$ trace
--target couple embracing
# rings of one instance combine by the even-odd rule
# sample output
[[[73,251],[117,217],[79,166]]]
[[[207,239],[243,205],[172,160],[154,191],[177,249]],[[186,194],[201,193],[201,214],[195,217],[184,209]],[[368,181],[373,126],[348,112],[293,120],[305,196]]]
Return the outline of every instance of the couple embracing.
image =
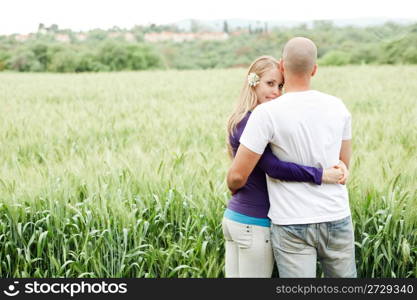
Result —
[[[258,57],[251,65],[237,105],[228,122],[229,148],[233,161],[227,175],[227,184],[232,193],[232,197],[224,214],[222,225],[225,239],[225,277],[271,277],[275,259],[280,277],[315,277],[318,259],[326,277],[356,277],[354,236],[346,183],[351,152],[351,115],[339,98],[309,88],[310,82],[317,70],[317,48],[311,40],[300,36],[288,41],[284,48],[280,62],[269,56]]]

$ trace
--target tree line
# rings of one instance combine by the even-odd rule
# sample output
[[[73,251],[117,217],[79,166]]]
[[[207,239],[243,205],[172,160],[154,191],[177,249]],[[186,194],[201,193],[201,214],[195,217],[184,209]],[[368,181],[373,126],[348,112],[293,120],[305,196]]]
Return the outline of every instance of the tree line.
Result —
[[[417,24],[403,25],[392,23],[361,28],[352,26],[338,27],[327,21],[316,21],[312,26],[302,25],[290,28],[265,28],[261,30],[249,30],[241,29],[234,32],[224,23],[224,31],[230,35],[226,41],[194,40],[180,43],[171,41],[149,43],[144,40],[144,33],[165,31],[182,32],[177,28],[170,26],[137,26],[128,31],[117,28],[106,30],[93,30],[85,34],[86,38],[81,41],[74,38],[76,33],[53,26],[44,34],[39,33],[24,41],[18,41],[15,36],[0,36],[0,71],[9,70],[24,72],[90,72],[155,69],[199,69],[245,67],[256,57],[262,55],[272,55],[279,58],[282,47],[289,38],[296,36],[306,36],[315,41],[318,47],[319,64],[324,65],[374,64],[417,64]],[[58,33],[65,33],[72,38],[66,43],[57,41],[52,37]],[[117,31],[121,33],[131,33],[132,39],[128,41],[113,33]]]

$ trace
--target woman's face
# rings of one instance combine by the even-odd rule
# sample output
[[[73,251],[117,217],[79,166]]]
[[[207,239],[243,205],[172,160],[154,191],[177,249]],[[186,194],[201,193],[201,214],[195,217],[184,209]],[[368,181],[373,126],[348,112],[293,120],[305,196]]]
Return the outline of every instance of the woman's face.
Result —
[[[276,68],[272,68],[265,72],[260,78],[259,84],[255,87],[255,91],[259,104],[264,103],[271,100],[276,98],[282,95],[282,89],[284,81],[281,72]]]

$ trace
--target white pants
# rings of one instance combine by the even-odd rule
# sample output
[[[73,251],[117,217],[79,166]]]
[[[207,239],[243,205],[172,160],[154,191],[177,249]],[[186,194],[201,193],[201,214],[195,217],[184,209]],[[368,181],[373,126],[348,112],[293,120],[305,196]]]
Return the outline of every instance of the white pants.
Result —
[[[274,264],[273,253],[270,238],[270,227],[266,227],[254,225],[239,223],[223,217],[222,225],[225,242],[225,250],[226,254],[225,261],[225,275],[227,278],[234,277],[251,277],[270,278],[272,274]]]

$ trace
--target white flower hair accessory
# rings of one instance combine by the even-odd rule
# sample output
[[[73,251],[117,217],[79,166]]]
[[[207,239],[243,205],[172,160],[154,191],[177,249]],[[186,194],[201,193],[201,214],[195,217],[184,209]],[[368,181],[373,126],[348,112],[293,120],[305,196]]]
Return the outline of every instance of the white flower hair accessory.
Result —
[[[260,79],[258,75],[255,73],[251,72],[250,74],[249,72],[248,78],[247,76],[249,86],[254,87],[259,84],[260,81],[258,80]]]

